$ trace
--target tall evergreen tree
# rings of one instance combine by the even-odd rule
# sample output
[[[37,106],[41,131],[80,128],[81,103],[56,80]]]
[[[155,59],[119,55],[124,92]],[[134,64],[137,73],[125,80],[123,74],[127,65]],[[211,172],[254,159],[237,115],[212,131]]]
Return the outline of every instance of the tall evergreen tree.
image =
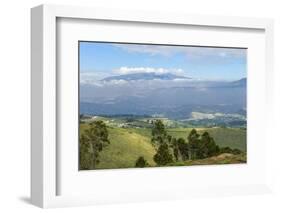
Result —
[[[174,156],[176,161],[178,161],[180,156],[178,143],[176,138],[172,138],[172,144],[173,154]]]
[[[161,120],[157,120],[153,122],[152,135],[151,141],[152,143],[156,149],[156,153],[153,158],[156,163],[161,166],[173,162],[173,157],[170,153],[169,145],[171,146],[172,141],[172,137],[169,135],[167,133],[165,126]]]
[[[165,127],[162,121],[161,120],[157,120],[153,122],[152,132],[152,136],[151,140],[152,144],[156,146],[161,144],[164,143],[167,138],[167,133],[165,129]]]
[[[204,132],[201,137],[201,145],[200,149],[199,149],[202,154],[203,159],[204,158],[213,156],[219,153],[219,148],[216,144],[214,140],[209,134],[208,132]]]
[[[82,170],[86,170],[91,169],[91,167],[93,155],[91,151],[91,145],[89,141],[88,141],[84,135],[83,134],[80,138],[79,143],[79,168]]]
[[[79,148],[80,160],[80,169],[95,169],[97,164],[99,163],[99,154],[103,149],[106,145],[107,146],[110,142],[108,138],[108,131],[106,126],[104,122],[102,121],[95,121],[89,124],[90,127],[83,132],[80,138]]]
[[[167,164],[173,162],[173,157],[170,153],[169,151],[169,147],[167,143],[163,142],[165,143],[160,144],[160,145],[157,150],[157,153],[155,154],[153,158],[154,160],[157,164],[157,165],[162,166]]]
[[[188,136],[188,141],[189,159],[196,159],[197,157],[197,151],[199,147],[198,148],[200,141],[200,136],[195,129],[192,129],[189,135]]]
[[[177,138],[177,142],[180,155],[182,160],[184,161],[188,159],[189,155],[189,147],[187,142],[186,144],[186,142],[183,138],[179,138],[178,140]]]

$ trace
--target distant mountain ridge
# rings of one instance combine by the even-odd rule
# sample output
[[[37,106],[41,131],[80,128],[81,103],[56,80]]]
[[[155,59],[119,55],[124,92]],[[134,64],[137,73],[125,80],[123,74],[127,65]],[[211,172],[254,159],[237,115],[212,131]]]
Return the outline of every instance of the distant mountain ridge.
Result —
[[[243,86],[246,86],[247,84],[247,78],[242,78],[242,79],[235,81],[232,82],[232,86],[241,86],[239,87]]]
[[[154,79],[163,80],[167,80],[184,79],[191,79],[191,78],[183,76],[176,75],[171,73],[165,73],[161,74],[153,72],[149,73],[139,73],[127,74],[116,76],[111,76],[103,79],[100,81],[105,81],[122,80],[130,81],[135,80],[156,80]]]
[[[215,81],[199,80],[187,77],[167,73],[163,74],[151,73],[136,73],[109,77],[101,80],[100,85],[90,84],[80,85],[80,114],[114,115],[131,114],[136,116],[143,115],[154,115],[159,114],[172,119],[189,119],[192,112],[211,113],[238,114],[246,116],[247,96],[246,86],[247,82],[246,78],[230,81]],[[183,79],[182,81],[172,80],[173,79]],[[164,79],[164,81],[160,80],[152,81],[156,79]],[[127,83],[118,82],[123,80]]]

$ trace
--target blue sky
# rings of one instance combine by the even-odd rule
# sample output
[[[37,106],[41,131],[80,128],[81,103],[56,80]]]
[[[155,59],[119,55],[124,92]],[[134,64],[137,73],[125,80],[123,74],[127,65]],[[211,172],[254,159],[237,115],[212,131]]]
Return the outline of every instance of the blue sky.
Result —
[[[247,61],[247,49],[221,48],[195,47],[180,46],[150,45],[128,44],[107,43],[87,42],[80,42],[80,71],[84,78],[94,78],[98,80],[108,76],[143,72],[172,73],[178,75],[190,77],[195,79],[216,80],[237,80],[246,77]]]

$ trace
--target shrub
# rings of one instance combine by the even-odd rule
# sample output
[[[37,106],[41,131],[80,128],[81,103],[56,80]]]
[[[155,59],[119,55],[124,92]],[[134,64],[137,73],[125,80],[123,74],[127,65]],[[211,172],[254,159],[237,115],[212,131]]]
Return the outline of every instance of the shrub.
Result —
[[[149,166],[148,162],[145,160],[143,156],[140,156],[136,161],[135,167],[141,168]]]

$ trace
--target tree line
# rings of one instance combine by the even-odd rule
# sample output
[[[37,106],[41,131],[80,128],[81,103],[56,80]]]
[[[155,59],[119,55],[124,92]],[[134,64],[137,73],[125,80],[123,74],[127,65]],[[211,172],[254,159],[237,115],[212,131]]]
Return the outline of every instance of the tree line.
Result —
[[[202,159],[211,157],[223,153],[241,154],[241,151],[238,149],[232,149],[228,147],[219,147],[215,142],[214,138],[206,131],[201,135],[195,130],[197,129],[192,129],[188,136],[186,141],[184,138],[175,138],[168,134],[164,124],[161,120],[157,120],[153,122],[153,127],[151,133],[151,141],[156,150],[156,154],[154,155],[153,159],[158,166],[164,166],[170,164],[174,162],[190,160]],[[136,167],[145,167],[149,165],[142,155],[136,161]]]

